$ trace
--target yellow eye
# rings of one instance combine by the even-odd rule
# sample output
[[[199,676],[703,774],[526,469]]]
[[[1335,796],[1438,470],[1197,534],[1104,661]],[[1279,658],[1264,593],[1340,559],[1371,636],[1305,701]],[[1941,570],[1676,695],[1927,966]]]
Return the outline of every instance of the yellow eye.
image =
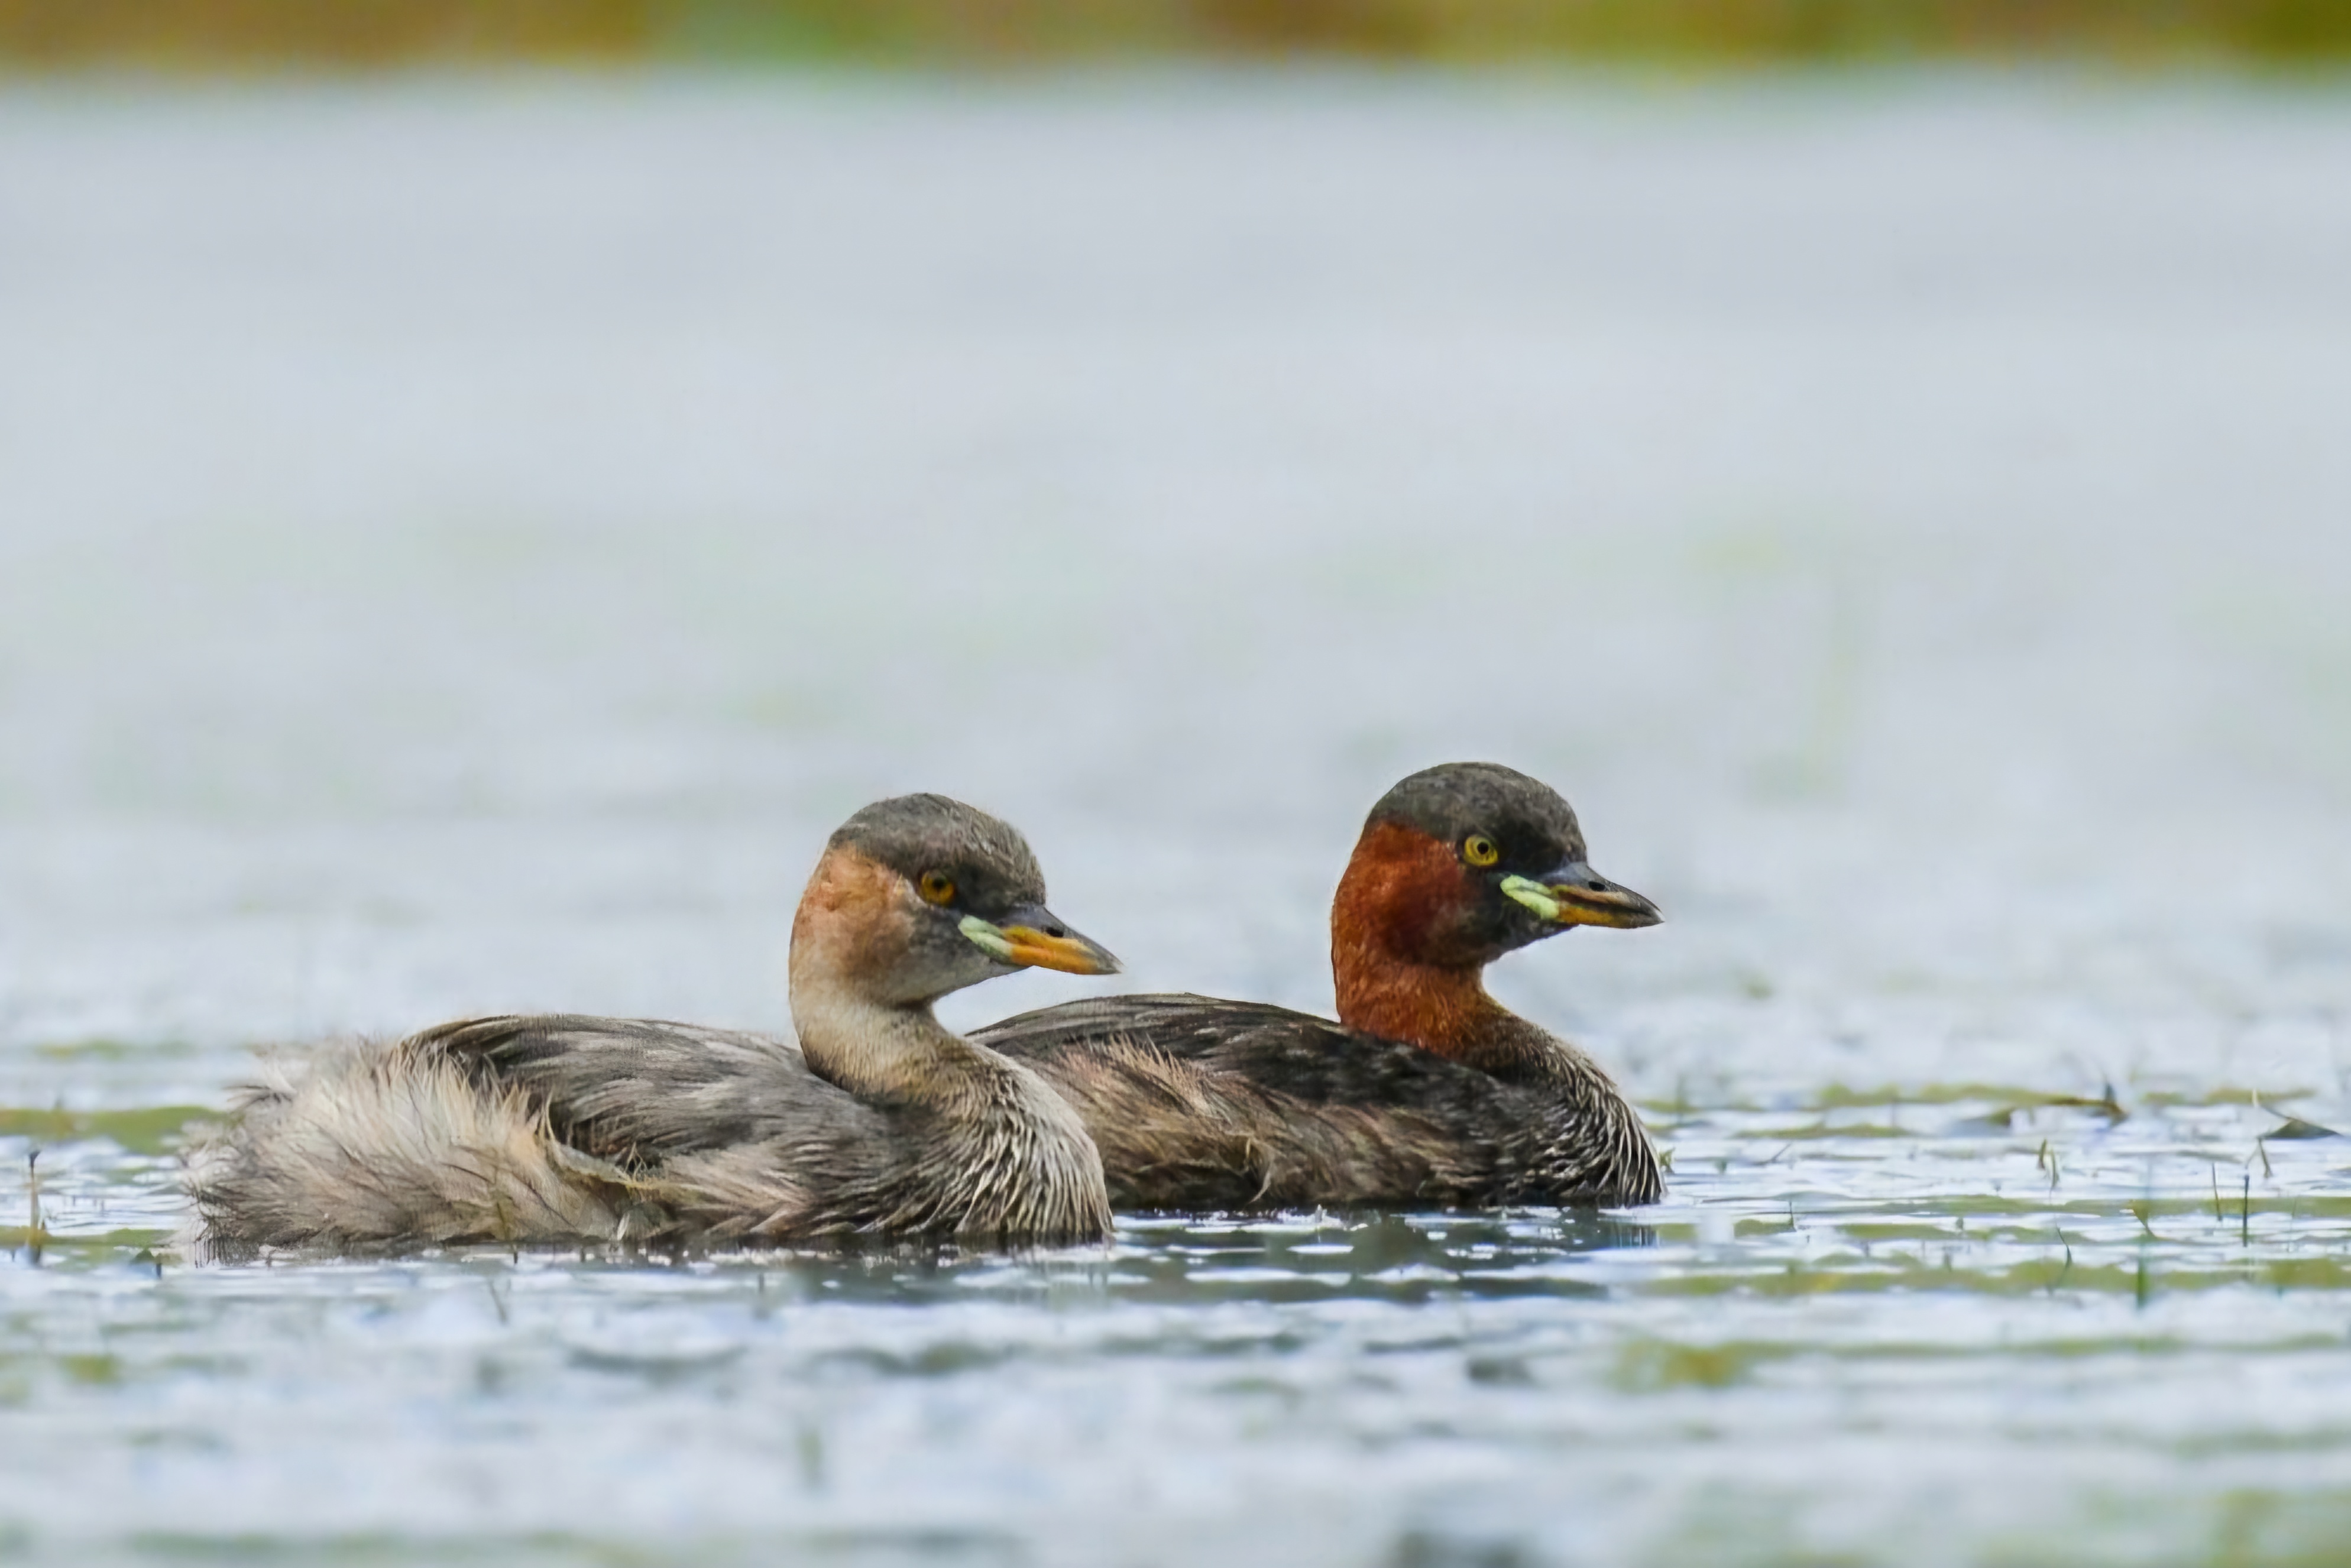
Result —
[[[956,885],[953,880],[942,872],[929,871],[923,873],[919,880],[918,888],[923,897],[932,904],[944,905],[951,901],[956,894]]]
[[[1472,833],[1462,843],[1462,853],[1465,860],[1473,866],[1489,867],[1498,862],[1499,856],[1499,848],[1492,840],[1485,835]]]

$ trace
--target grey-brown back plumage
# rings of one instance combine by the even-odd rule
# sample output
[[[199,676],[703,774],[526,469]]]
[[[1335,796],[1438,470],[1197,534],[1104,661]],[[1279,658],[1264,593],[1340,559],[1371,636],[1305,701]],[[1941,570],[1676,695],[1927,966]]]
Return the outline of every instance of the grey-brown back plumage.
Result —
[[[1553,1072],[1511,1082],[1415,1047],[1278,1007],[1176,995],[1114,997],[1039,1009],[974,1032],[974,1040],[1033,1066],[1080,1109],[1101,1151],[1113,1204],[1119,1207],[1211,1208],[1341,1205],[1638,1204],[1662,1194],[1658,1163],[1636,1113],[1597,1066],[1548,1035]]]
[[[1006,1103],[948,1116],[927,1105],[871,1105],[816,1076],[790,1040],[661,1020],[517,1014],[448,1023],[392,1043],[345,1046],[277,1069],[240,1093],[235,1122],[194,1153],[190,1179],[208,1255],[227,1259],[275,1247],[386,1252],[475,1242],[571,1246],[639,1242],[693,1247],[879,1235],[998,1237],[1034,1243],[1092,1239],[1110,1226],[1091,1146],[1069,1150],[1026,1135],[1034,1096],[1051,1093],[1017,1067],[980,1081]]]

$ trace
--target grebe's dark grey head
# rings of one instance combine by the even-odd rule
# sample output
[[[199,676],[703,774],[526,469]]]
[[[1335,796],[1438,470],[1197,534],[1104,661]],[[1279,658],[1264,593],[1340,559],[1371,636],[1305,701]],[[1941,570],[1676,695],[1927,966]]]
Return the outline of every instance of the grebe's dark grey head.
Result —
[[[1663,918],[1654,902],[1594,873],[1573,810],[1553,789],[1512,768],[1491,763],[1448,763],[1415,773],[1389,789],[1370,812],[1334,910],[1357,928],[1345,934],[1416,962],[1468,968],[1578,925],[1641,928]]]

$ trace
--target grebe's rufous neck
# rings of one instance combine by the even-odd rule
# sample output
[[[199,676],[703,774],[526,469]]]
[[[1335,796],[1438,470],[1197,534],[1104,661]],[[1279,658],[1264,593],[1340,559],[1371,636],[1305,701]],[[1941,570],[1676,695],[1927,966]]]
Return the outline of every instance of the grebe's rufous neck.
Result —
[[[1490,997],[1482,984],[1484,967],[1504,955],[1580,925],[1634,928],[1656,925],[1663,917],[1652,901],[1594,873],[1575,814],[1563,799],[1536,779],[1496,764],[1472,763],[1435,767],[1402,779],[1374,807],[1338,888],[1332,910],[1332,958],[1340,1020],[1350,1028],[1407,1041],[1499,1076],[1541,1076],[1558,1067],[1560,1042],[1526,1025]]]

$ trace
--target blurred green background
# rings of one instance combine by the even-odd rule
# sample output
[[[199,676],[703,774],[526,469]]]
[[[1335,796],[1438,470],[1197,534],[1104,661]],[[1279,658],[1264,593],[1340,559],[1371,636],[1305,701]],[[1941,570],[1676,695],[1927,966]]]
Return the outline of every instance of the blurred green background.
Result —
[[[0,0],[0,69],[96,65],[193,69],[520,60],[570,62],[827,57],[925,62],[1316,56],[1449,61],[1605,59],[1739,63],[1962,58],[2106,59],[2158,65],[2201,61],[2309,64],[2351,61],[2351,0]]]

